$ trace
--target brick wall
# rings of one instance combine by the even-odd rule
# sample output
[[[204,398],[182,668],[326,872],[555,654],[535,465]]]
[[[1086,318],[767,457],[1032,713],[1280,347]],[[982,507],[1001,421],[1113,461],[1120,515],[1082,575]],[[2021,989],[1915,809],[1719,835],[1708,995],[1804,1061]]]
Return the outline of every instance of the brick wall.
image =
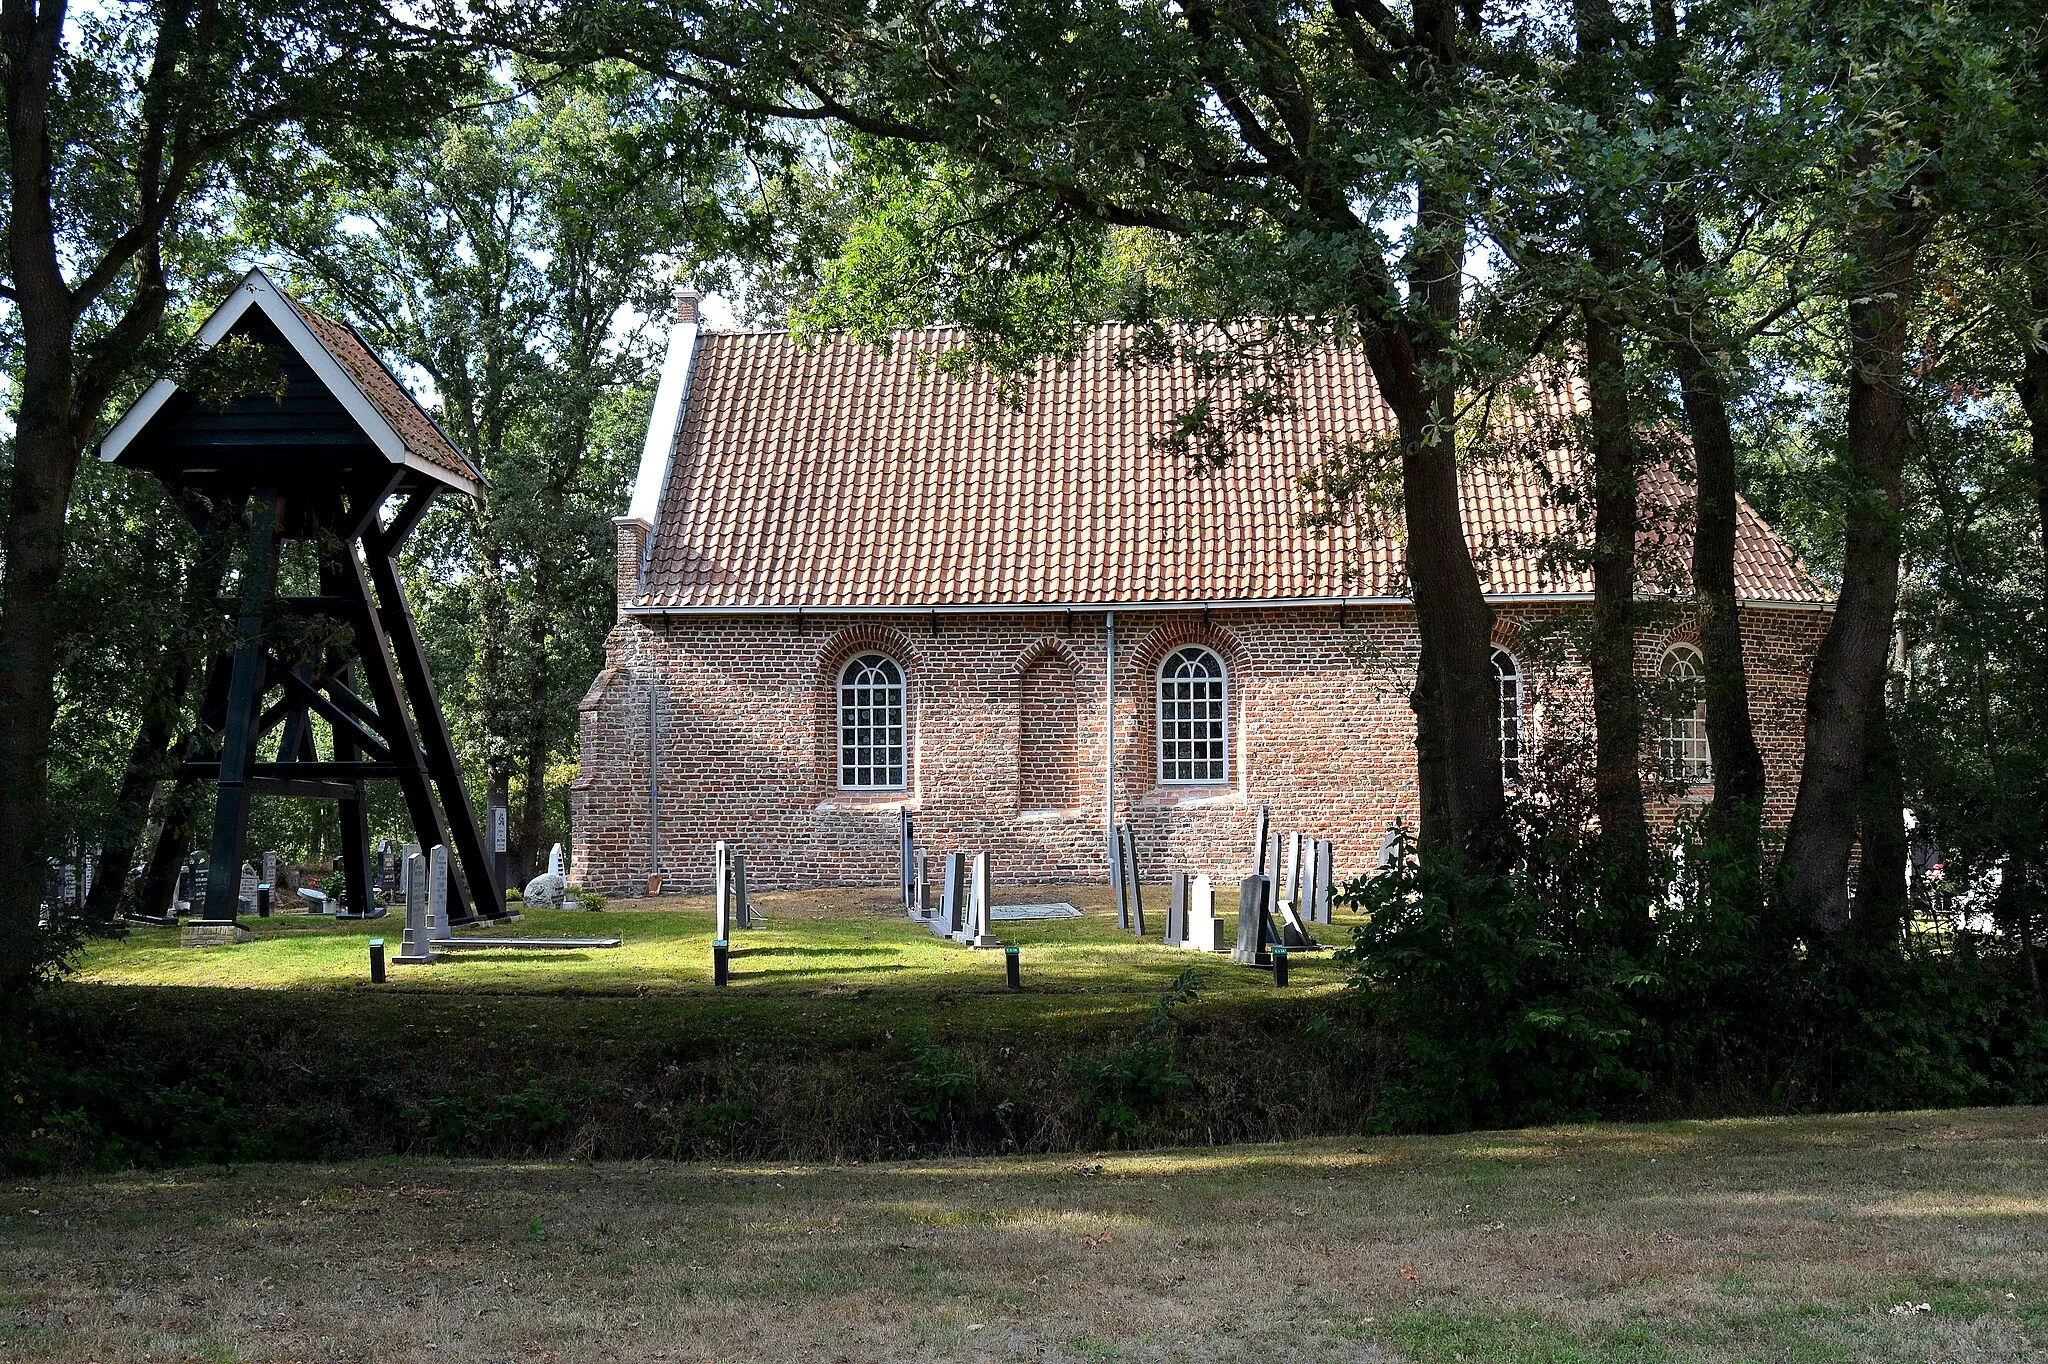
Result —
[[[637,892],[649,870],[651,839],[670,889],[707,886],[711,842],[726,837],[747,855],[751,883],[765,887],[890,883],[896,878],[898,810],[914,811],[920,839],[934,850],[989,851],[1001,880],[1096,880],[1102,875],[1104,629],[1101,613],[1013,613],[932,617],[628,616],[613,629],[605,667],[582,703],[581,772],[573,790],[573,875],[605,893]],[[1147,877],[1182,868],[1232,878],[1246,874],[1258,805],[1271,804],[1276,828],[1335,839],[1339,874],[1364,871],[1394,818],[1415,819],[1412,716],[1406,701],[1417,641],[1407,607],[1118,613],[1115,715],[1117,816],[1135,825]],[[1805,668],[1828,618],[1815,610],[1749,609],[1744,621],[1758,737],[1766,758],[1771,821],[1788,818],[1800,756]],[[1195,641],[1215,649],[1228,667],[1229,777],[1219,786],[1164,787],[1157,781],[1155,669],[1172,650]],[[850,656],[881,649],[905,667],[909,724],[908,789],[898,794],[836,790],[836,675]],[[1582,609],[1504,607],[1496,639],[1522,662],[1529,732],[1584,722],[1585,676],[1576,642]],[[1640,666],[1651,677],[1672,640],[1691,638],[1686,621],[1652,621],[1641,633]],[[1699,791],[1653,801],[1654,816],[1667,825]],[[633,550],[622,526],[620,579]]]

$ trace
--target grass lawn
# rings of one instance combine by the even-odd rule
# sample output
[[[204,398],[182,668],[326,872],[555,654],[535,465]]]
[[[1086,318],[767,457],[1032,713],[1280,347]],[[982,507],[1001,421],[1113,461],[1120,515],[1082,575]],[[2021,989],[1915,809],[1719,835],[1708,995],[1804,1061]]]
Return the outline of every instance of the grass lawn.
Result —
[[[859,1029],[905,1016],[928,1017],[935,1001],[961,1003],[952,1024],[969,1032],[1010,1033],[1019,1028],[1094,1031],[1120,1018],[1142,1016],[1183,968],[1203,968],[1206,997],[1222,1003],[1272,997],[1270,974],[1231,966],[1226,957],[1166,949],[1161,943],[1167,887],[1147,887],[1149,943],[1117,930],[1106,887],[1070,886],[1004,888],[997,903],[1070,902],[1085,910],[1081,919],[997,921],[998,937],[1020,947],[1024,990],[1006,990],[1001,952],[967,950],[906,919],[889,890],[851,889],[758,894],[766,925],[734,936],[731,986],[712,986],[712,910],[708,896],[616,902],[604,912],[530,910],[518,924],[463,936],[603,936],[624,938],[621,948],[570,952],[462,952],[423,967],[392,967],[385,987],[368,982],[367,939],[381,936],[394,956],[403,925],[398,917],[352,924],[306,915],[244,920],[257,941],[232,947],[183,949],[174,929],[144,929],[89,949],[74,980],[93,986],[338,992],[359,997],[533,997],[653,1000],[655,1006],[632,1011],[667,1030],[701,1021],[828,1029],[841,1020]],[[1297,955],[1289,989],[1299,995],[1327,994],[1342,987],[1330,952]],[[1235,892],[1219,893],[1219,914],[1235,916]],[[1332,940],[1349,940],[1341,924]]]
[[[249,921],[255,942],[207,949],[181,947],[173,930],[145,930],[88,949],[74,978],[51,991],[42,1048],[58,1071],[32,1100],[36,1151],[12,1163],[42,1168],[111,1161],[180,1164],[212,1158],[335,1158],[381,1154],[754,1157],[827,1160],[1064,1150],[1093,1145],[1278,1139],[1357,1129],[1373,1099],[1375,1050],[1344,1012],[1351,996],[1333,952],[1297,954],[1289,987],[1276,989],[1270,973],[1160,944],[1166,888],[1148,887],[1152,941],[1117,931],[1106,887],[1003,887],[1001,903],[1071,901],[1085,912],[1075,919],[996,921],[998,935],[1020,946],[1023,989],[1007,990],[1001,952],[966,950],[907,920],[886,888],[760,894],[766,926],[736,935],[730,986],[711,984],[711,907],[705,896],[618,903],[605,911],[534,911],[502,934],[622,937],[618,950],[462,952],[425,966],[392,966],[386,985],[370,984],[366,940],[381,935],[395,955],[399,922],[345,923],[299,914]],[[1130,1043],[1178,974],[1200,972],[1199,998],[1180,1010],[1179,1055],[1193,1085],[1127,1123],[1118,1098],[1090,1106],[1069,1067]]]
[[[1104,1360],[1973,1361],[2048,1358],[2048,1111],[2013,1109],[1325,1141],[1125,1154],[837,1166],[388,1160],[11,1181],[0,1194],[0,1356],[10,1359],[395,1360]]]

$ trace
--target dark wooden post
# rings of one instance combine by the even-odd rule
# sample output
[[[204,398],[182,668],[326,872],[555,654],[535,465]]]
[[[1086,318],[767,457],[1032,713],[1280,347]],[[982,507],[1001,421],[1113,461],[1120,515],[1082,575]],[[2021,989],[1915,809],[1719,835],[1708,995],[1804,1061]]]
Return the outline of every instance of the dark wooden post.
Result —
[[[418,493],[376,547],[365,545],[390,646],[414,703],[420,751],[447,815],[455,850],[473,903],[467,922],[477,916],[504,918],[506,903],[482,838],[404,591],[399,579],[396,559],[397,547],[432,497],[432,492]]]
[[[284,500],[274,488],[256,493],[241,587],[241,604],[223,734],[204,918],[211,921],[236,920],[250,797],[248,785],[258,740],[257,712],[266,683],[265,614],[274,585],[280,549],[278,533]]]

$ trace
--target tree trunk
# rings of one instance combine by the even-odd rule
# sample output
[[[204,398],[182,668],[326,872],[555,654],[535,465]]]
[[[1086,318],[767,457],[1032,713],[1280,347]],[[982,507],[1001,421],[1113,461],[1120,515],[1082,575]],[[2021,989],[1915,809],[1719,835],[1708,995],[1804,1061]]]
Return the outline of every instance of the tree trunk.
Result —
[[[537,612],[530,617],[528,648],[530,658],[524,742],[525,777],[519,823],[520,843],[532,858],[533,875],[544,867],[547,828],[546,777],[551,748],[547,732],[546,713],[549,680],[546,631],[542,615]]]
[[[1687,345],[1679,353],[1682,402],[1695,460],[1697,505],[1691,563],[1701,647],[1714,792],[1706,823],[1710,855],[1722,861],[1732,875],[1755,881],[1765,783],[1763,759],[1754,734],[1742,637],[1735,557],[1739,513],[1733,435],[1721,376],[1697,345]],[[1690,224],[1697,248],[1697,222]]]
[[[1673,348],[1683,412],[1695,464],[1696,513],[1690,565],[1701,648],[1714,793],[1703,828],[1710,875],[1719,893],[1747,900],[1759,882],[1765,770],[1753,726],[1742,640],[1735,557],[1739,514],[1734,443],[1724,374],[1711,356],[1725,338],[1697,302],[1706,266],[1698,211],[1692,203],[1673,196],[1664,205],[1662,266],[1681,341]],[[1659,52],[1649,68],[1654,89],[1665,105],[1666,126],[1683,117],[1685,56],[1689,45],[1672,0],[1655,0],[1652,20]]]
[[[1590,412],[1591,471],[1594,515],[1592,558],[1592,637],[1589,652],[1595,723],[1595,803],[1600,825],[1602,911],[1630,950],[1640,952],[1649,942],[1649,837],[1642,788],[1642,709],[1636,669],[1635,604],[1639,510],[1639,470],[1631,414],[1625,331],[1611,294],[1628,274],[1626,237],[1611,204],[1588,203],[1583,214],[1582,243],[1596,274],[1593,295],[1581,306]],[[1608,0],[1576,0],[1573,10],[1578,61],[1571,82],[1585,111],[1611,131],[1617,128],[1625,76],[1611,60],[1622,28]]]
[[[1602,907],[1610,923],[1621,927],[1624,945],[1639,951],[1648,944],[1649,838],[1642,787],[1642,709],[1636,670],[1635,607],[1639,479],[1630,415],[1622,330],[1602,305],[1584,309],[1594,491],[1593,630],[1589,659],[1595,718],[1595,796],[1600,825]],[[1604,249],[1595,257],[1604,272],[1622,269],[1619,254]]]
[[[190,851],[195,832],[196,815],[203,802],[203,791],[200,783],[187,779],[181,779],[170,787],[163,803],[162,818],[155,844],[138,884],[136,900],[141,914],[157,917],[167,917],[172,911],[179,869]]]
[[[1881,681],[1877,696],[1872,700],[1864,786],[1858,830],[1861,853],[1853,915],[1858,935],[1870,947],[1899,946],[1908,912],[1906,869],[1910,851],[1904,821],[1904,796],[1901,766],[1885,695],[1887,688]]]
[[[1791,910],[1826,934],[1837,933],[1850,922],[1846,870],[1856,835],[1856,805],[1868,761],[1872,710],[1882,684],[1894,630],[1899,584],[1903,469],[1911,438],[1903,383],[1919,245],[1928,227],[1924,211],[1896,203],[1885,220],[1864,226],[1853,239],[1869,275],[1846,311],[1849,337],[1848,418],[1842,461],[1846,517],[1842,588],[1831,622],[1813,661],[1806,701],[1804,757],[1799,791],[1786,842],[1782,873]]]
[[[1418,195],[1418,244],[1410,268],[1410,299],[1420,300],[1422,317],[1366,347],[1381,389],[1396,413],[1401,446],[1406,568],[1415,608],[1419,647],[1417,684],[1410,700],[1417,713],[1418,843],[1424,855],[1457,849],[1483,867],[1501,867],[1505,857],[1505,798],[1500,760],[1498,696],[1491,669],[1493,613],[1485,600],[1463,525],[1454,416],[1458,390],[1454,352],[1460,310],[1467,202],[1462,190],[1425,183]]]

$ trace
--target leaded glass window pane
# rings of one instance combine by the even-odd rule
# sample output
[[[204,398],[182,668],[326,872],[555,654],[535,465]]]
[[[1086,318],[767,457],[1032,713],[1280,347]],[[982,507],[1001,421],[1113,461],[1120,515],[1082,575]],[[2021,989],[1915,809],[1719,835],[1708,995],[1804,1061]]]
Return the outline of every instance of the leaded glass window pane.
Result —
[[[1503,775],[1507,779],[1519,778],[1522,768],[1523,748],[1522,688],[1518,662],[1507,651],[1497,648],[1492,651],[1492,663],[1497,686],[1500,759]]]
[[[1221,784],[1227,780],[1226,733],[1226,683],[1222,662],[1214,652],[1198,646],[1178,650],[1160,666],[1158,699],[1159,780],[1163,783]]]
[[[1712,766],[1706,726],[1706,707],[1702,691],[1703,669],[1699,654],[1687,646],[1667,652],[1661,671],[1669,691],[1675,694],[1670,708],[1660,722],[1659,737],[1660,763],[1663,777],[1668,781],[1694,784],[1712,781]]]
[[[905,785],[906,726],[904,676],[898,664],[882,654],[864,654],[850,661],[841,672],[839,696],[840,784],[843,789],[864,790],[902,789]]]

